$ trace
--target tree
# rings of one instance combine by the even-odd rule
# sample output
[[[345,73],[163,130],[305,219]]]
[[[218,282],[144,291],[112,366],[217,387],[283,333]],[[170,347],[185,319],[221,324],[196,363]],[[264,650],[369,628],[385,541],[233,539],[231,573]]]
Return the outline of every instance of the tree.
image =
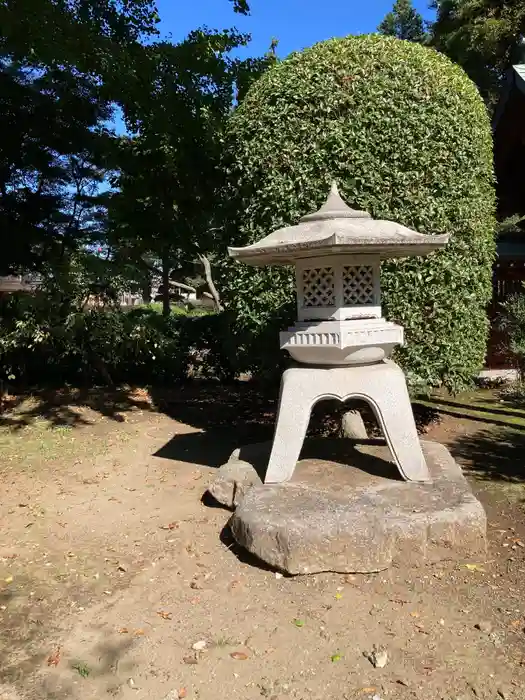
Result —
[[[396,0],[393,7],[392,11],[386,15],[378,27],[378,32],[383,35],[395,37],[399,39],[411,41],[417,43],[424,43],[427,38],[427,34],[423,18],[419,12],[413,7],[412,0]]]
[[[104,166],[111,136],[101,123],[111,115],[106,102],[79,76],[53,70],[37,72],[0,60],[0,86],[1,93],[0,128],[3,138],[0,147],[0,229],[4,251],[0,265],[0,274],[36,269],[40,271],[46,261],[63,259],[65,254],[93,236],[101,210],[96,195],[105,174]]]
[[[269,70],[255,83],[229,121],[225,145],[225,165],[230,173],[225,196],[225,243],[236,246],[251,243],[317,209],[325,200],[332,178],[338,182],[344,199],[357,209],[367,211],[377,219],[393,220],[427,234],[450,233],[452,238],[446,249],[423,259],[395,260],[382,265],[385,316],[402,324],[406,330],[406,346],[397,354],[413,386],[443,384],[453,390],[467,383],[484,362],[488,325],[485,309],[491,297],[495,198],[493,182],[492,139],[488,114],[476,88],[461,69],[440,53],[413,43],[374,35],[329,40],[288,58]],[[277,330],[287,327],[296,315],[293,274],[281,268],[256,268],[228,263],[224,272],[223,297],[249,350],[246,355],[256,371],[264,365],[278,367]]]
[[[434,4],[437,13],[436,20],[432,27],[432,44],[462,66],[478,87],[488,106],[492,107],[497,100],[505,73],[512,64],[522,60],[521,38],[525,33],[525,4],[520,0],[441,0]]]
[[[62,270],[67,256],[91,241],[103,215],[103,209],[97,195],[110,159],[113,138],[107,124],[112,115],[112,103],[119,98],[122,79],[130,72],[142,38],[154,34],[157,17],[152,0],[101,0],[97,3],[81,0],[1,0],[0,5],[0,133],[0,229],[4,245],[0,273],[49,268],[58,264]]]
[[[194,31],[181,43],[157,42],[146,48],[141,70],[137,75],[136,90],[130,89],[123,105],[125,118],[132,136],[121,141],[121,169],[113,184],[117,190],[112,199],[110,213],[113,248],[136,261],[139,270],[161,270],[164,314],[170,313],[170,281],[176,269],[183,278],[195,270],[195,263],[201,268],[217,306],[221,306],[212,279],[209,256],[216,250],[217,226],[216,218],[218,194],[222,185],[223,172],[220,166],[224,128],[236,97],[240,99],[252,80],[275,58],[241,60],[230,56],[233,50],[248,43],[249,36],[233,31],[214,32],[205,29]],[[152,259],[158,261],[158,266],[150,264]]]

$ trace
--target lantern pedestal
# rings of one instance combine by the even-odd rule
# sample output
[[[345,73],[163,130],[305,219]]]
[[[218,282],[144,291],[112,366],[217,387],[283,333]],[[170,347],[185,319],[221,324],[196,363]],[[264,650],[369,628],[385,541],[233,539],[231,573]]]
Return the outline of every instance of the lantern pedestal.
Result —
[[[369,319],[315,322],[299,322],[284,332],[280,332],[280,347],[288,352],[296,362],[311,365],[362,365],[380,362],[390,356],[396,346],[403,344],[403,328],[382,318],[369,318]]]
[[[320,400],[336,398],[343,401],[353,398],[363,399],[371,406],[385,437],[395,463],[404,479],[419,482],[425,482],[431,479],[419,441],[403,371],[392,360],[366,366],[352,367],[322,367],[294,366],[283,372],[278,413],[273,444],[264,483],[281,483],[291,479],[304,441],[312,407]]]

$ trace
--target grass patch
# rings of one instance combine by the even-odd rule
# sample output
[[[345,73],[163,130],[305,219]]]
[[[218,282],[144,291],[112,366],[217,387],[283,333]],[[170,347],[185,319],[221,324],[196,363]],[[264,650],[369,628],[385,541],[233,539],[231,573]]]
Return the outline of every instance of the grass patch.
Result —
[[[415,398],[414,404],[436,409],[443,414],[494,425],[511,427],[518,430],[525,427],[525,405],[523,408],[505,400],[497,390],[479,389],[481,390],[466,392],[453,396],[438,390],[429,397],[423,396]]]
[[[77,672],[82,678],[86,678],[90,675],[91,671],[90,667],[84,662],[80,661],[76,661],[71,664],[71,668]]]
[[[0,427],[0,450],[4,464],[15,462],[24,464],[36,460],[51,460],[59,457],[72,457],[77,451],[77,441],[70,428],[50,427],[48,421],[43,419],[34,421],[31,425],[16,429],[6,426]]]

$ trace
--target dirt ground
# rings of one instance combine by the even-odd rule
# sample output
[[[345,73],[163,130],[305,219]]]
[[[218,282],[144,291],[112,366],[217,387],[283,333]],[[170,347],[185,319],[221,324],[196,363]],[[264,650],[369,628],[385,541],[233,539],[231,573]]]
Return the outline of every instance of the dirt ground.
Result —
[[[368,576],[329,574],[286,578],[239,552],[227,533],[228,511],[212,507],[201,499],[216,470],[236,445],[270,436],[275,403],[250,389],[227,390],[209,385],[181,389],[168,397],[137,390],[120,394],[65,392],[23,401],[7,409],[0,424],[0,700],[88,700],[92,698],[222,700],[228,698],[290,700],[416,699],[420,700],[525,699],[525,429],[449,415],[429,428],[425,438],[446,442],[465,469],[488,514],[490,545],[488,560],[445,563],[411,571],[395,569]],[[376,669],[362,653],[386,649],[387,665]]]

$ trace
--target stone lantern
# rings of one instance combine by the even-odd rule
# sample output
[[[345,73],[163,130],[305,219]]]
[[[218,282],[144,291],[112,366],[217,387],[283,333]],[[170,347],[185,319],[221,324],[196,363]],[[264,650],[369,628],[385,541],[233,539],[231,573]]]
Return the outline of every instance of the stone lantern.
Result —
[[[279,229],[254,244],[240,248],[229,248],[230,257],[250,265],[295,265],[298,321],[280,335],[280,345],[296,362],[283,374],[275,433],[265,483],[279,483],[291,478],[302,447],[312,406],[324,398],[337,398],[343,401],[352,398],[365,399],[373,409],[401,475],[410,481],[429,481],[430,477],[418,437],[404,375],[400,367],[389,359],[395,347],[403,344],[403,327],[383,319],[381,314],[380,263],[383,259],[425,255],[446,245],[449,235],[425,235],[389,221],[374,220],[368,213],[349,208],[341,198],[334,183],[326,202],[317,212],[304,216],[297,225]]]

